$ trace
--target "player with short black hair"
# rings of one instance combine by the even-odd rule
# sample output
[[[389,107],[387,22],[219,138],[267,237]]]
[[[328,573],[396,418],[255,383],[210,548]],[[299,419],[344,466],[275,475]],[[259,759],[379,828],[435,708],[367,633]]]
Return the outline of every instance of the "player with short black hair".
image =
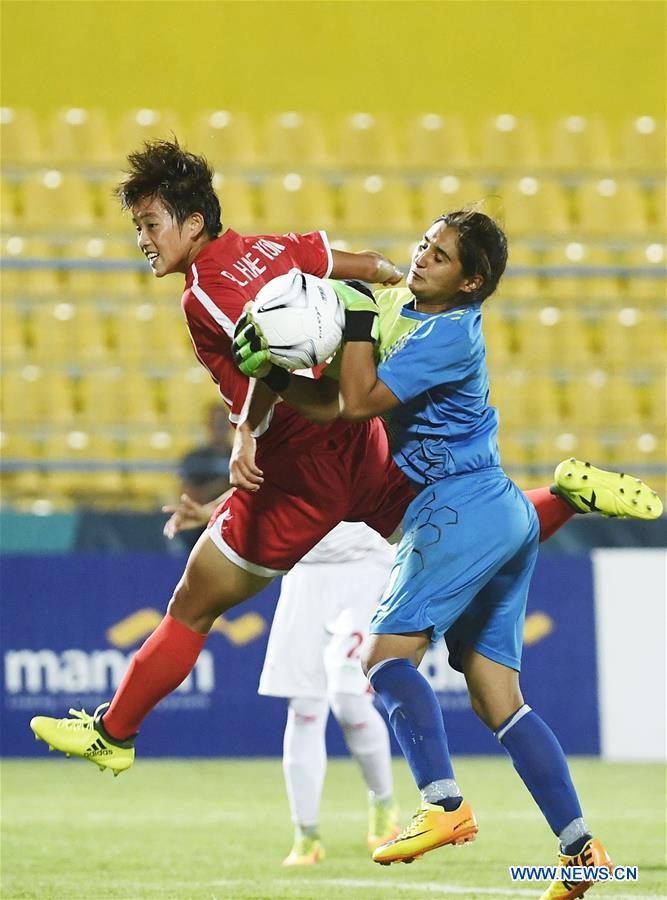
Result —
[[[129,175],[116,189],[116,193],[124,209],[131,213],[136,205],[147,198],[157,198],[181,228],[192,213],[201,214],[206,235],[212,240],[222,231],[220,202],[213,188],[213,172],[204,157],[193,154],[180,147],[177,142],[156,141],[145,144],[142,151],[128,155]]]

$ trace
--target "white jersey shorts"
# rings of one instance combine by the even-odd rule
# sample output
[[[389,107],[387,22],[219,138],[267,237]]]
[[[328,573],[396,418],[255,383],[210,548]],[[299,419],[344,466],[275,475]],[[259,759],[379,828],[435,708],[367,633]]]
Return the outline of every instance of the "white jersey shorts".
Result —
[[[326,698],[335,693],[362,694],[370,690],[360,664],[362,646],[367,637],[369,624],[389,578],[396,550],[368,526],[358,523],[341,523],[283,578],[280,595],[274,616],[258,693],[269,696]]]

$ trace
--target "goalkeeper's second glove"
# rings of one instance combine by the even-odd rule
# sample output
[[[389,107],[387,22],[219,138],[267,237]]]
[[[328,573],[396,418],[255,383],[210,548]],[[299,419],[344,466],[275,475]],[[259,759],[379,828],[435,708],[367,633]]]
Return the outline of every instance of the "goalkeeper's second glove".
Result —
[[[379,309],[370,290],[364,285],[360,283],[333,282],[337,294],[345,309],[345,324],[343,332],[343,341],[348,342],[368,342],[376,344],[379,334]]]

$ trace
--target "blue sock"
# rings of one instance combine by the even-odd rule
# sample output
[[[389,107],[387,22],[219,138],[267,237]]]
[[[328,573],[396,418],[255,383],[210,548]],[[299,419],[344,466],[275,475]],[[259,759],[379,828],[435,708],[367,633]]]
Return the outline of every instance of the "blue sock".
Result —
[[[581,807],[570,775],[565,755],[555,735],[542,719],[525,704],[498,728],[495,734],[511,757],[515,768],[536,802],[554,833],[558,836],[564,828],[574,820],[582,817]]]
[[[454,778],[447,738],[440,705],[429,683],[408,659],[395,658],[383,662],[374,667],[369,674],[370,683],[386,708],[391,725],[419,789],[436,781]]]

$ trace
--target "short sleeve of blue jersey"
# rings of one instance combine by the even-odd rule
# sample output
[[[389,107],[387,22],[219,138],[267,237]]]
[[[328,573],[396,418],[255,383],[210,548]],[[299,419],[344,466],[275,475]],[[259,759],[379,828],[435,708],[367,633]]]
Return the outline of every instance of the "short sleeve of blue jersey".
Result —
[[[427,320],[411,333],[401,348],[378,366],[378,377],[403,404],[438,385],[459,381],[467,377],[479,363],[466,330],[460,326],[456,320],[434,317]]]

